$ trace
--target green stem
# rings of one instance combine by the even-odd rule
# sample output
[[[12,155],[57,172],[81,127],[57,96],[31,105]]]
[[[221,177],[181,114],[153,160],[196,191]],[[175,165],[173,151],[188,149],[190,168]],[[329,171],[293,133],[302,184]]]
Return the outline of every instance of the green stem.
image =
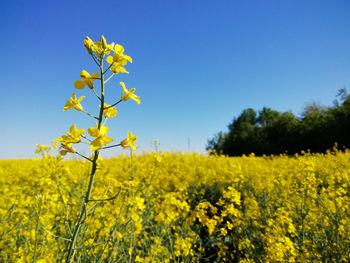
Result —
[[[35,230],[35,238],[33,258],[33,262],[36,262],[37,253],[38,241],[38,232],[40,220],[41,212],[41,208],[42,206],[41,201],[40,199],[39,210],[37,214]]]
[[[44,227],[43,228],[47,233],[56,238],[61,239],[65,241],[67,241],[71,242],[71,239],[69,239],[59,236],[56,235],[51,232]]]
[[[94,55],[92,53],[91,55],[93,59],[97,65],[97,66],[101,66],[100,65],[97,61]]]
[[[102,149],[106,149],[119,146],[122,144],[116,144],[118,145],[113,145],[100,148]]]
[[[96,92],[94,88],[92,89],[96,97],[100,100],[102,99],[100,97]]]
[[[85,143],[89,144],[93,141],[85,136],[81,136],[86,140],[90,142],[87,142],[82,141],[80,142]]]
[[[104,81],[103,64],[103,60],[101,59],[100,67],[101,77],[101,96],[100,100],[101,102],[98,125],[98,129],[100,129],[103,118],[104,104],[104,87],[105,81]]]
[[[87,160],[91,162],[92,162],[94,161],[85,156],[77,152],[74,153],[76,154]]]
[[[76,241],[79,234],[80,229],[84,222],[87,216],[87,208],[89,201],[90,203],[90,198],[94,181],[94,179],[97,167],[97,162],[99,154],[99,150],[96,150],[94,156],[92,163],[92,168],[90,176],[88,188],[87,190],[79,217],[74,229],[73,235],[70,243],[69,244],[66,260],[66,263],[70,263],[73,258],[76,247]],[[99,116],[98,121],[98,129],[100,129],[103,118],[104,102],[104,84],[103,63],[103,59],[101,59],[99,64],[101,76],[101,104]]]
[[[112,107],[120,103],[121,102],[123,101],[121,100],[119,100],[119,101],[109,106],[104,108],[105,109],[111,108]]]
[[[98,117],[96,117],[83,110],[82,112],[86,114],[91,117],[96,119],[99,120]]]
[[[109,66],[104,72],[104,74],[110,69],[115,62],[113,60],[113,63],[109,65]],[[114,73],[113,72],[113,74],[114,74]]]
[[[91,199],[88,201],[93,202],[91,201],[96,202],[110,201],[118,197],[119,194],[121,190],[119,190],[117,194],[114,196],[110,198],[102,199]]]
[[[107,83],[114,75],[114,73],[112,73],[112,75],[103,83]]]

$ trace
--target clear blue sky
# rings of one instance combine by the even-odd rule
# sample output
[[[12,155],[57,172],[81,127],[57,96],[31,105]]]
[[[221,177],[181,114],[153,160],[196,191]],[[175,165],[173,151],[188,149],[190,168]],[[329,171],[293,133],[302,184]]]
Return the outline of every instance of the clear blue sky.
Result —
[[[264,106],[280,111],[291,111],[298,116],[307,102],[315,101],[325,105],[331,105],[339,89],[350,86],[350,4],[349,0],[325,1],[319,0],[297,1],[226,0],[214,1],[203,0],[75,1],[35,1],[1,0],[0,46],[1,130],[0,158],[34,158],[35,143],[47,144],[64,133],[75,122],[80,129],[94,126],[93,121],[77,111],[61,111],[64,105],[74,91],[78,96],[86,95],[82,105],[92,112],[96,111],[96,101],[87,88],[81,91],[73,88],[73,82],[79,79],[79,72],[84,69],[92,73],[97,69],[83,46],[83,39],[88,36],[97,41],[102,33],[109,42],[116,42],[125,46],[125,53],[133,58],[134,62],[126,67],[130,74],[114,79],[107,91],[110,104],[121,95],[120,81],[124,81],[128,88],[136,87],[136,94],[141,96],[141,105],[128,101],[120,106],[118,116],[107,123],[110,129],[109,135],[117,141],[123,140],[129,130],[139,137],[137,145],[139,149],[152,150],[151,143],[155,138],[159,141],[161,150],[196,150],[204,153],[207,140],[220,130],[226,131],[228,124],[246,108],[250,107],[259,110]],[[107,156],[118,154],[121,150],[114,149],[106,152]]]

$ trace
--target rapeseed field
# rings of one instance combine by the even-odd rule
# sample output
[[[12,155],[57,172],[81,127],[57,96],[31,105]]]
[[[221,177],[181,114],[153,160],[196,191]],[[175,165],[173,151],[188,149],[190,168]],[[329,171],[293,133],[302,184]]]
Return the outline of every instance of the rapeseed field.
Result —
[[[63,107],[63,111],[75,110],[93,119],[95,124],[85,129],[72,124],[67,132],[54,141],[52,146],[37,145],[36,153],[41,154],[42,158],[27,160],[0,160],[0,262],[11,263],[92,262],[96,263],[129,262],[244,262],[350,262],[350,235],[349,180],[350,154],[348,150],[340,151],[335,148],[325,154],[304,153],[297,155],[227,157],[215,154],[179,153],[159,152],[155,143],[156,152],[135,154],[137,137],[130,132],[122,141],[108,136],[109,128],[105,125],[118,115],[117,105],[126,102],[141,103],[140,96],[135,95],[135,88],[127,89],[124,82],[118,82],[122,88],[120,98],[105,96],[113,84],[108,81],[122,73],[129,73],[124,67],[133,59],[124,53],[124,47],[113,42],[108,44],[103,35],[98,42],[86,37],[84,43],[87,53],[99,69],[90,75],[85,69],[80,72],[80,80],[74,81],[74,86],[78,91],[87,88],[97,99],[96,109],[90,113],[81,103],[85,96],[73,94]],[[130,154],[103,160],[99,152],[116,147],[130,150]],[[85,155],[75,146],[89,145],[92,154]],[[50,150],[57,150],[59,155],[51,155]],[[115,103],[106,104],[109,99]],[[67,154],[70,159],[64,159]]]
[[[126,155],[98,161],[93,190],[87,208],[87,215],[82,224],[73,255],[75,262],[350,262],[350,202],[349,190],[350,152],[334,150],[324,154],[313,154],[305,153],[294,156],[285,155],[257,157],[253,155],[240,157],[210,156],[193,153],[173,153],[167,152]],[[65,252],[84,201],[82,194],[87,187],[92,163],[87,160],[68,160],[45,153],[41,159],[23,160],[0,160],[0,262],[65,262]]]

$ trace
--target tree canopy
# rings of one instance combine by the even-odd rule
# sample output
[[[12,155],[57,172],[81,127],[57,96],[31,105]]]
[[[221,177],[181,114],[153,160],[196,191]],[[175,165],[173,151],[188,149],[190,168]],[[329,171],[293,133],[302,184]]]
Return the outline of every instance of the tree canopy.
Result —
[[[297,117],[291,112],[279,112],[266,107],[257,113],[254,109],[250,108],[243,110],[241,114],[228,125],[228,132],[220,132],[214,135],[212,139],[208,140],[207,150],[214,150],[219,153],[231,156],[238,156],[253,153],[257,155],[286,153],[292,154],[308,150],[312,152],[324,152],[332,147],[337,143],[339,148],[350,148],[350,95],[347,94],[346,89],[341,89],[338,94],[333,107],[326,107],[313,102],[306,106],[301,116]]]

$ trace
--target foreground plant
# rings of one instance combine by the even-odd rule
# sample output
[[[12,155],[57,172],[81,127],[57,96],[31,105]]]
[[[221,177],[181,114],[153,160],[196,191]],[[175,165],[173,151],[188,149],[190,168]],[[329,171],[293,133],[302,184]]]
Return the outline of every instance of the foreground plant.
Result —
[[[76,247],[76,242],[80,233],[81,228],[88,216],[88,209],[89,203],[99,201],[99,202],[111,200],[111,198],[107,199],[91,200],[91,195],[101,150],[119,146],[136,150],[135,143],[137,139],[130,131],[126,139],[121,140],[120,144],[107,145],[114,141],[112,138],[107,136],[108,128],[104,125],[109,118],[116,117],[117,113],[116,105],[131,98],[139,104],[141,100],[134,93],[136,89],[127,90],[123,81],[119,83],[122,87],[121,98],[110,105],[105,103],[105,90],[107,82],[115,75],[122,73],[128,73],[124,67],[128,62],[132,63],[132,59],[128,56],[124,54],[124,49],[121,45],[112,43],[108,44],[102,35],[99,42],[93,42],[88,36],[84,41],[84,45],[93,60],[99,68],[99,73],[95,73],[91,74],[84,70],[80,74],[81,80],[74,81],[74,87],[79,90],[83,89],[87,86],[95,95],[99,102],[99,112],[97,116],[92,115],[83,109],[81,102],[85,96],[78,98],[74,92],[69,101],[67,101],[63,109],[65,111],[70,109],[74,109],[84,113],[90,117],[95,119],[95,126],[88,128],[88,133],[92,138],[87,137],[85,129],[78,129],[74,123],[67,132],[56,141],[60,143],[60,154],[63,155],[70,153],[76,154],[92,163],[88,186],[84,198],[80,214],[74,228],[66,250],[66,262],[71,262],[74,258]],[[86,143],[90,145],[90,148],[93,153],[91,157],[85,156],[77,151],[73,146],[73,144]],[[100,90],[96,91],[95,86],[96,82],[100,82]],[[103,69],[106,62],[107,68]]]

